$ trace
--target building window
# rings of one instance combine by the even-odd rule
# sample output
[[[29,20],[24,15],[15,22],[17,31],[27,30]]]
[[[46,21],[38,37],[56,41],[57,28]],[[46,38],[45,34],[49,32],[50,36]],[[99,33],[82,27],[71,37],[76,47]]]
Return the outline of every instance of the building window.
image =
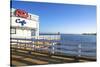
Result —
[[[11,28],[10,30],[10,34],[16,34],[16,28]]]
[[[36,33],[35,30],[31,30],[31,36],[35,36]]]

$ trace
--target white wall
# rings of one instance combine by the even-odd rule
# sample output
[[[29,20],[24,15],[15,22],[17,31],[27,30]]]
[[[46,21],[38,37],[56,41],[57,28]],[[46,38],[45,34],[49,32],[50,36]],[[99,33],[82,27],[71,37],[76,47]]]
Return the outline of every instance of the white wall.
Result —
[[[31,38],[31,30],[28,30],[16,29],[16,34],[11,34],[11,37],[14,38]]]
[[[26,25],[25,23],[23,27],[28,27],[33,28],[37,28],[37,24],[36,26],[37,22],[37,21],[30,20],[18,17],[12,17],[11,20],[11,26],[18,26],[22,27],[21,24],[22,23],[16,23],[16,21],[15,23],[16,19],[20,19],[21,21],[24,20],[26,21]]]
[[[27,19],[19,17],[14,16],[14,13],[13,13],[15,10],[16,9],[12,9],[12,14],[11,19],[10,26],[13,27],[11,26],[16,27],[24,27],[25,29],[25,27],[33,29],[37,29],[36,30],[35,34],[36,32],[36,36],[39,36],[39,16],[35,15],[33,15],[29,13],[27,14],[31,15],[32,18],[30,20],[29,18]],[[11,34],[12,37],[21,38],[30,38],[31,36],[31,30],[28,30],[16,29],[16,34]],[[22,26],[21,23],[16,23],[16,19],[20,19],[20,21],[24,21],[23,20],[27,23]]]

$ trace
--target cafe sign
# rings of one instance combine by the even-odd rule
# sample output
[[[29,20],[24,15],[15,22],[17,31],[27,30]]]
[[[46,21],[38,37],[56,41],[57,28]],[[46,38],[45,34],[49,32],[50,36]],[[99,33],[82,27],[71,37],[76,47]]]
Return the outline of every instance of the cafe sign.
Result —
[[[15,11],[15,16],[23,18],[27,18],[28,17],[28,13],[23,10],[18,9],[16,10]]]
[[[26,25],[26,21],[24,20],[16,19],[15,21],[16,23],[20,23],[22,27],[23,26],[24,26],[25,23]]]

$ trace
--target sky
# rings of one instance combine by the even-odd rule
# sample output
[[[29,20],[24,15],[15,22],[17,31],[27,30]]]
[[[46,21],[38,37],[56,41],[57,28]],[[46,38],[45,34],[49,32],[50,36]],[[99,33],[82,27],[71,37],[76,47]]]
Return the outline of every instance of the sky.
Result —
[[[38,15],[39,16],[40,28],[40,32],[47,33],[47,32],[54,33],[60,32],[63,33],[80,34],[81,33],[95,33],[96,31],[96,6],[92,5],[94,6],[90,5],[84,5],[68,4],[50,3],[36,2],[20,1],[12,1],[11,6],[12,4],[11,8],[20,9],[25,10],[27,12]]]

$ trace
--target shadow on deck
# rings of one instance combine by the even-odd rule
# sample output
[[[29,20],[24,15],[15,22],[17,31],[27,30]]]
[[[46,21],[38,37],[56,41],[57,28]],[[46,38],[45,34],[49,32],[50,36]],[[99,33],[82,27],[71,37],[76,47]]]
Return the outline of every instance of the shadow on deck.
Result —
[[[67,56],[61,54],[55,53],[56,54],[51,54],[47,51],[42,51],[32,50],[19,48],[15,48],[11,47],[11,65],[12,67],[15,66],[25,66],[29,65],[27,66],[32,65],[39,65],[52,64],[67,63],[71,63],[82,62],[86,62],[95,61],[97,60],[93,58],[83,57],[69,56],[65,55]]]

